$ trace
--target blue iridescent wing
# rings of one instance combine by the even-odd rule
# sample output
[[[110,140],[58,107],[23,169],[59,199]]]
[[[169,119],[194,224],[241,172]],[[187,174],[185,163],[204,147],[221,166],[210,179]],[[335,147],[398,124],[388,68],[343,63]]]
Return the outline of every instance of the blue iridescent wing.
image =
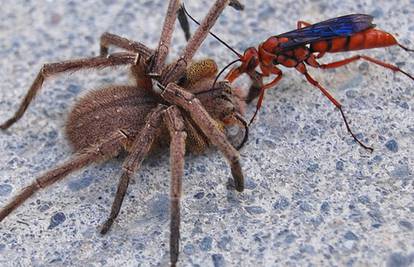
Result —
[[[331,19],[311,25],[306,27],[281,34],[276,37],[285,37],[289,39],[288,42],[280,44],[280,48],[284,50],[322,40],[332,39],[337,37],[350,36],[356,33],[376,26],[372,23],[373,17],[365,14],[352,14]]]

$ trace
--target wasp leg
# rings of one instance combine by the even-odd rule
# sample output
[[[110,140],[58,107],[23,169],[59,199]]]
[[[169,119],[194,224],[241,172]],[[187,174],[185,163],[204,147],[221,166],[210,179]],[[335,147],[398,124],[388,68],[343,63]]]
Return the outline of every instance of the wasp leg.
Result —
[[[275,86],[282,78],[282,71],[278,69],[271,70],[273,70],[272,73],[277,75],[270,83],[266,84],[260,89],[259,98],[256,105],[256,109],[254,114],[251,120],[250,119],[249,126],[253,122],[258,112],[261,107],[264,97],[265,90],[266,90]]]
[[[398,43],[398,46],[405,50],[405,51],[410,52],[414,52],[414,49],[411,49],[404,46]]]
[[[309,83],[310,83],[316,87],[334,104],[340,111],[348,131],[356,142],[364,148],[372,152],[373,148],[367,146],[360,141],[352,131],[350,127],[346,117],[343,111],[342,106],[326,89],[319,84],[319,82],[313,79],[308,72],[305,65],[301,62],[296,68],[298,71],[305,75],[305,76]]]
[[[326,64],[321,64],[317,62],[315,61],[317,60],[307,62],[312,66],[323,69],[337,68],[348,64],[361,59],[389,69],[395,72],[400,72],[404,74],[413,80],[414,80],[414,76],[408,73],[396,66],[379,60],[377,59],[362,55],[357,55],[352,57],[338,61]]]

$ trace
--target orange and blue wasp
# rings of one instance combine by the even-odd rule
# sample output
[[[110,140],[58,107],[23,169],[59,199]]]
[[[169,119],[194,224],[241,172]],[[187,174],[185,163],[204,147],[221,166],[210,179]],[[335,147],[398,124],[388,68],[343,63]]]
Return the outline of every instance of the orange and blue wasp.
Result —
[[[289,68],[294,68],[306,77],[307,81],[320,90],[340,111],[348,131],[357,143],[366,149],[373,151],[373,149],[365,145],[358,139],[352,131],[345,116],[341,103],[337,100],[321,85],[309,73],[306,66],[323,69],[337,68],[359,60],[364,60],[403,74],[414,80],[413,76],[396,66],[365,55],[357,55],[341,60],[326,64],[322,64],[317,61],[327,53],[331,53],[351,51],[392,46],[397,45],[408,52],[414,52],[414,50],[406,47],[399,43],[394,36],[384,31],[375,28],[376,25],[372,23],[374,17],[364,14],[352,14],[334,18],[314,24],[301,21],[297,22],[297,29],[271,37],[257,47],[249,47],[242,55],[230,47],[214,34],[211,34],[238,55],[238,59],[225,66],[223,71],[235,63],[241,62],[240,66],[234,68],[226,75],[226,79],[231,82],[237,79],[241,74],[247,74],[254,82],[249,92],[248,101],[258,96],[255,113],[250,121],[252,123],[262,105],[264,95],[266,90],[275,86],[282,78],[282,71],[278,68],[279,65]],[[263,78],[272,75],[277,76],[267,84],[263,84]],[[190,18],[194,19],[187,13]]]

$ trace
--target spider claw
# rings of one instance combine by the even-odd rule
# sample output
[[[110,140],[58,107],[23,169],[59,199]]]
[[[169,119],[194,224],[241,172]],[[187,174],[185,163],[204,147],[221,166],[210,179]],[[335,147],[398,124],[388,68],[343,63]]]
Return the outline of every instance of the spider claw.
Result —
[[[234,180],[235,185],[235,189],[239,192],[242,192],[244,189],[244,177],[242,173],[242,171],[240,165],[235,165],[231,170],[232,175]]]
[[[110,219],[108,219],[102,226],[100,233],[101,235],[105,235],[110,229],[114,221]]]
[[[10,119],[8,120],[2,124],[0,125],[0,129],[3,130],[5,130],[9,128],[15,121],[16,120]]]
[[[245,8],[244,5],[237,0],[230,0],[229,6],[230,6],[239,11],[245,10],[243,9]]]

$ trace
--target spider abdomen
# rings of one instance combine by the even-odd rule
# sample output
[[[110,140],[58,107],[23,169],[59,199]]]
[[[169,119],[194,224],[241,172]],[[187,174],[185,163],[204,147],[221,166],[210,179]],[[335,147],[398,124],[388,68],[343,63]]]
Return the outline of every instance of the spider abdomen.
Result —
[[[119,86],[117,87],[110,87],[92,91],[83,96],[74,106],[69,115],[66,126],[66,133],[71,143],[76,151],[90,146],[110,137],[117,131],[121,131],[130,137],[136,136],[145,123],[145,118],[150,111],[157,105],[156,99],[145,91],[133,86]]]

